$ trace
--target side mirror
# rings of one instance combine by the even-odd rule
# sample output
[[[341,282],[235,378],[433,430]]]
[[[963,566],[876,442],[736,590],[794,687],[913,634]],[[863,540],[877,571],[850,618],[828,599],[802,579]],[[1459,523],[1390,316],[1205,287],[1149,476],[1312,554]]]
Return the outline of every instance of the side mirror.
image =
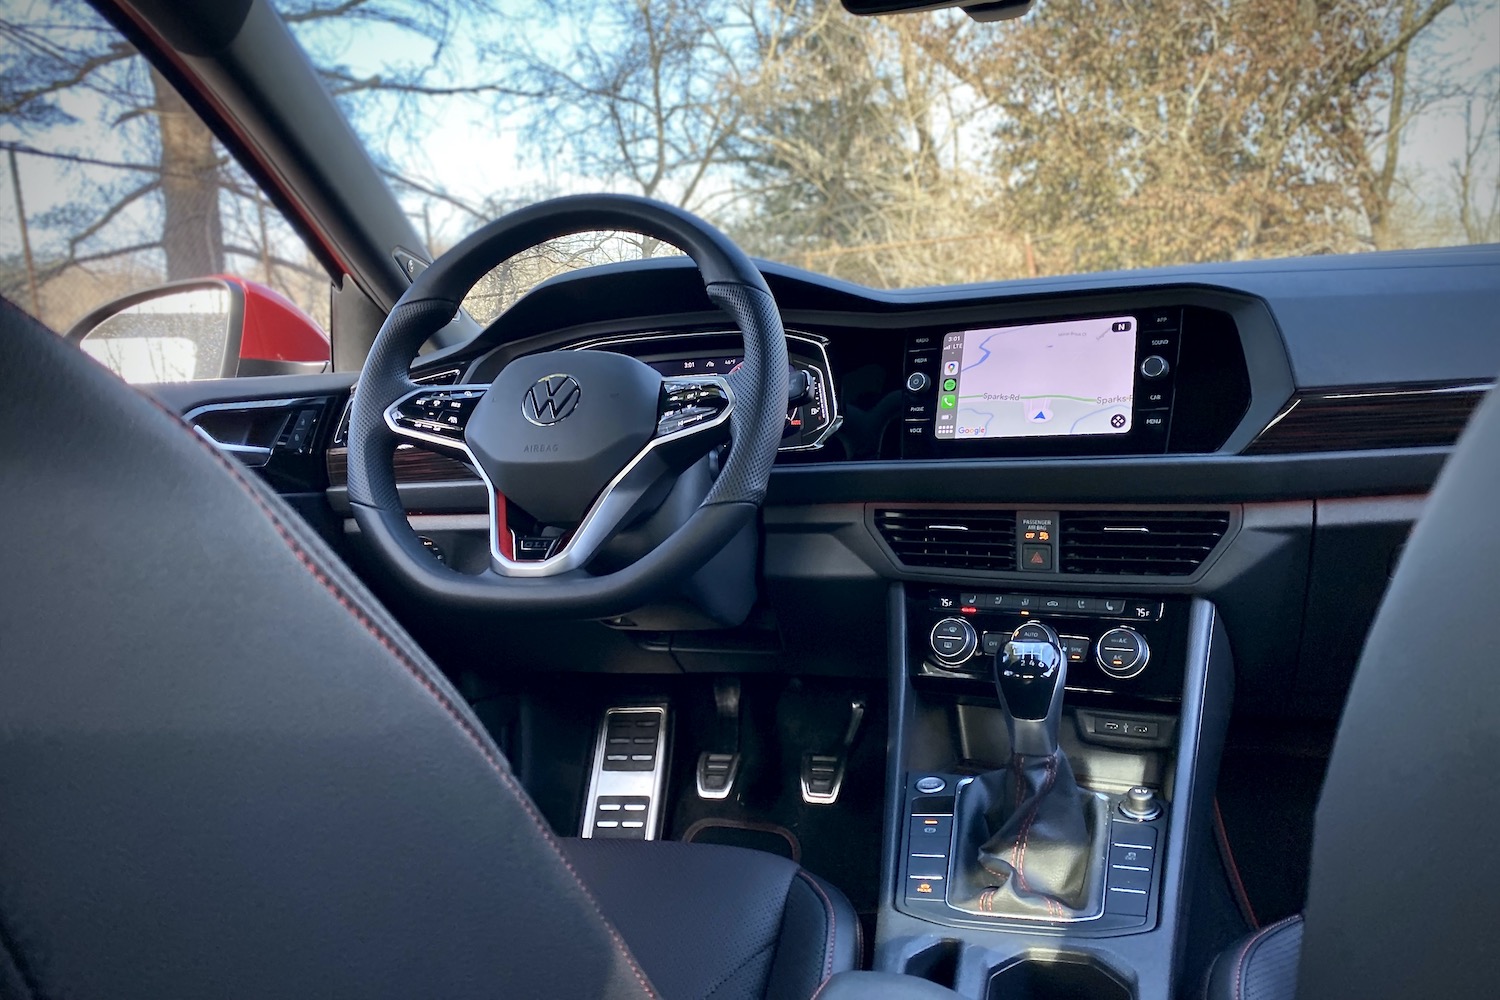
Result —
[[[228,275],[166,284],[124,296],[94,310],[67,331],[65,337],[131,384],[176,382],[255,375],[316,373],[326,370],[331,355],[328,337],[297,306],[270,288]]]

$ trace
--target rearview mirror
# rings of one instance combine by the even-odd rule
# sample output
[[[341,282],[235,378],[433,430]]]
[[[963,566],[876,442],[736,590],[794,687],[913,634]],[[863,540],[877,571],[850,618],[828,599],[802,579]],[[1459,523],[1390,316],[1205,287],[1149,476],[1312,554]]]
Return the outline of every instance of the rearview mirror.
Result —
[[[1029,12],[1035,0],[978,0],[972,3],[961,0],[842,0],[843,6],[851,13],[862,16],[876,16],[927,11],[951,7],[961,7],[973,20],[986,22],[1018,18]]]
[[[221,276],[162,285],[116,299],[88,314],[64,335],[127,382],[134,384],[190,381],[251,375],[314,373],[325,370],[331,353],[328,338],[301,310],[274,290],[239,278]]]

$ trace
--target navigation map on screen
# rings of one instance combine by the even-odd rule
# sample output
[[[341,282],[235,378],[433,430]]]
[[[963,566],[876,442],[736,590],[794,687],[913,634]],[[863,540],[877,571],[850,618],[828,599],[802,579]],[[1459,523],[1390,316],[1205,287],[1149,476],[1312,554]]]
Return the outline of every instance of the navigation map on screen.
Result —
[[[1116,316],[955,332],[944,335],[938,378],[939,390],[935,429],[937,439],[984,439],[1053,436],[1124,434],[1131,430],[1137,326],[1133,316]]]

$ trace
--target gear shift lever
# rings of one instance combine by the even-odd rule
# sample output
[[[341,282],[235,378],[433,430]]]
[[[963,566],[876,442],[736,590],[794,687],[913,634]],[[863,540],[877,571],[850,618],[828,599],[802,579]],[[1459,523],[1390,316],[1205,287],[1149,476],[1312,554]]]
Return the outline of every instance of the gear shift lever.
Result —
[[[1059,732],[1067,659],[1057,635],[1052,628],[1040,622],[1031,621],[1018,627],[995,657],[994,675],[1013,754],[1052,757],[1059,749]]]
[[[960,792],[955,807],[955,860],[948,889],[948,904],[976,915],[1061,921],[1086,918],[1101,911],[1104,891],[1105,843],[1109,822],[1106,799],[1079,787],[1059,740],[1067,657],[1054,630],[1042,622],[1028,621],[1017,628],[995,657],[994,677],[1012,752],[1009,766],[977,776]]]

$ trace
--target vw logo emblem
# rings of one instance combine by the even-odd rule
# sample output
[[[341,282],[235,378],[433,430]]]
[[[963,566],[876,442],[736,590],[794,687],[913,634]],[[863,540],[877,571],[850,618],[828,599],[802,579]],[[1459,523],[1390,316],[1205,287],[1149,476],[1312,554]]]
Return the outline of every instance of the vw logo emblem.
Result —
[[[546,376],[534,383],[523,398],[522,409],[524,417],[532,423],[541,426],[556,424],[576,411],[581,392],[579,384],[573,377],[561,373]]]

